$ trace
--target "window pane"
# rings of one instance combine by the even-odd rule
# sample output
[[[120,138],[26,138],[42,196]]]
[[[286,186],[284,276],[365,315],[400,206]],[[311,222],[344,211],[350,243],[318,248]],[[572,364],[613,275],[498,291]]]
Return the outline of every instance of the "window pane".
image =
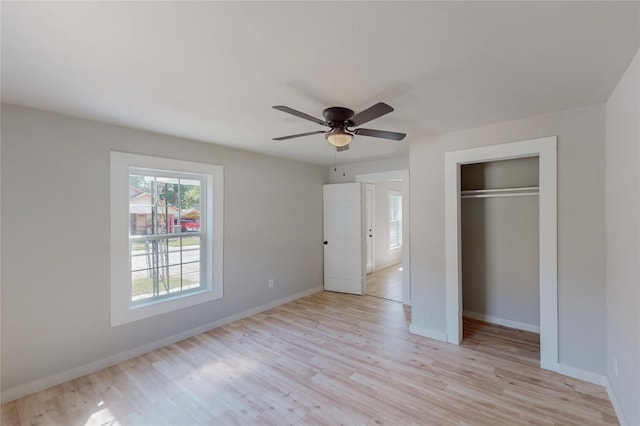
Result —
[[[151,198],[155,215],[153,223],[154,225],[154,234],[167,233],[166,224],[166,219],[168,207],[166,201],[166,185],[161,182],[158,182],[157,179],[153,179],[153,186],[154,190],[151,194]]]
[[[190,264],[192,272],[183,272],[183,289],[188,290],[194,288],[198,288],[200,285],[200,263]]]
[[[182,291],[182,276],[181,265],[175,265],[169,267],[169,292],[173,293]]]
[[[190,236],[181,238],[182,242],[182,289],[185,290],[200,287],[201,249],[201,238],[198,236]]]
[[[200,248],[201,240],[199,236],[187,236],[179,239],[180,240],[182,257],[181,263],[185,264],[187,263],[196,262],[200,262]]]
[[[402,246],[402,196],[399,194],[389,193],[388,199],[389,215],[389,248],[392,249],[398,248]]]
[[[149,174],[131,173],[129,177],[129,191],[130,235],[147,235],[183,232],[197,232],[201,231],[200,221],[202,186],[199,180],[174,177],[154,176]]]
[[[145,178],[145,176],[133,174],[129,176],[129,193],[130,235],[144,235],[148,233],[151,223],[152,208],[150,195],[151,187],[150,183]]]
[[[390,247],[394,247],[398,246],[398,240],[397,223],[390,223]]]
[[[201,185],[199,181],[181,179],[179,187],[180,199],[180,229],[177,231],[184,232],[195,232],[204,231],[201,227],[200,219],[201,205]]]
[[[175,293],[199,287],[200,283],[200,271],[201,259],[200,252],[201,240],[199,235],[184,237],[135,241],[131,241],[131,298],[133,302],[148,298]]]

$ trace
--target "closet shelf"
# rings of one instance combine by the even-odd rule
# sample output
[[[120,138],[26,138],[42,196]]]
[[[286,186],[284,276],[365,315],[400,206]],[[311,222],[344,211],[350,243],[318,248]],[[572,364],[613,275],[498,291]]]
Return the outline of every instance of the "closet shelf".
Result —
[[[539,196],[539,187],[520,187],[518,188],[490,189],[474,190],[464,190],[460,192],[462,198],[479,198],[502,197],[525,196]]]

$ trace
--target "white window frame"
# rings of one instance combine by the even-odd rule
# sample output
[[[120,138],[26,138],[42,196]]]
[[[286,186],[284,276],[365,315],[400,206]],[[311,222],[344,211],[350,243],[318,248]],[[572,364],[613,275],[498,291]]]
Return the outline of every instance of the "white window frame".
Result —
[[[112,327],[155,316],[203,303],[223,298],[223,191],[224,185],[223,166],[112,151],[110,157],[110,189],[111,201],[110,205],[111,263],[111,323]],[[204,178],[203,197],[205,216],[201,217],[205,231],[201,244],[203,254],[201,260],[204,271],[200,291],[180,293],[167,297],[159,298],[144,304],[131,302],[131,262],[129,246],[129,176],[131,168],[147,169],[199,175]]]
[[[402,240],[402,191],[388,190],[387,193],[387,210],[388,246],[388,253],[401,249],[403,241]],[[392,200],[391,202],[392,197],[400,197],[400,207],[401,211],[398,217],[399,228],[397,237],[398,237],[400,244],[392,246],[391,243],[391,222],[392,216],[391,212]]]

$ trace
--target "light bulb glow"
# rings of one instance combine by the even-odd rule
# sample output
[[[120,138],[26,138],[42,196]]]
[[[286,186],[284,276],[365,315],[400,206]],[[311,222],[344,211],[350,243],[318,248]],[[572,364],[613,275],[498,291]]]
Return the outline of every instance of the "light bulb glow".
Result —
[[[324,135],[328,142],[337,147],[341,147],[347,145],[351,142],[353,138],[353,134],[348,132],[343,128],[337,128]]]

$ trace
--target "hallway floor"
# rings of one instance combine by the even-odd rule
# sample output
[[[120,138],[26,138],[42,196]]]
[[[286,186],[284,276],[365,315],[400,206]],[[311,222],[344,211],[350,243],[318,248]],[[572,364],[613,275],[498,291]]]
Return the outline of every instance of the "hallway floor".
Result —
[[[367,275],[365,293],[367,295],[400,302],[402,301],[402,264],[399,263],[378,271],[371,274]]]

